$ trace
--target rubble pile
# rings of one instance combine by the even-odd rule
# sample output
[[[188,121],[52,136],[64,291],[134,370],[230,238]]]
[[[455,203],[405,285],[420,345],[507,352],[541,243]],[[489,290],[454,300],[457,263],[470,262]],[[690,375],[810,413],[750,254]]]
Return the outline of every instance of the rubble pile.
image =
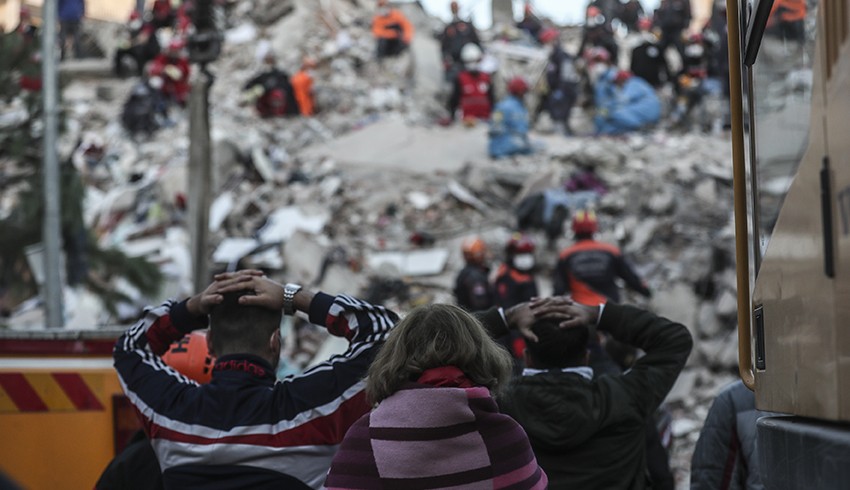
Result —
[[[434,123],[441,114],[441,72],[426,72],[421,66],[438,65],[438,45],[431,35],[434,21],[412,5],[404,8],[419,29],[409,55],[377,65],[369,26],[372,10],[350,0],[246,0],[233,3],[224,54],[211,68],[216,75],[211,94],[213,177],[209,255],[215,271],[247,267],[263,268],[275,279],[299,282],[333,293],[348,292],[383,301],[403,311],[426,301],[452,301],[453,279],[463,265],[459,243],[470,234],[482,235],[497,258],[516,225],[515,207],[528,195],[559,188],[577,171],[592,169],[609,191],[593,198],[600,220],[600,239],[620,245],[653,291],[650,308],[691,328],[697,342],[689,364],[668,400],[675,416],[673,462],[680,483],[686,481],[691,451],[712,397],[732,376],[737,365],[735,284],[731,186],[730,144],[724,136],[656,132],[615,139],[533,135],[546,147],[542,154],[495,162],[486,157],[486,128],[439,127]],[[160,265],[165,276],[164,297],[191,294],[191,261],[188,254],[187,207],[188,114],[174,114],[174,124],[144,141],[132,140],[120,127],[119,112],[133,80],[71,80],[62,94],[68,121],[59,154],[71,156],[78,141],[95,138],[106,150],[100,161],[80,164],[86,184],[85,223],[95,230],[100,244],[117,246],[131,256],[143,256]],[[260,67],[260,50],[272,48],[284,68],[294,72],[305,53],[319,61],[315,75],[318,116],[311,118],[261,120],[240,98],[241,87]],[[548,249],[542,232],[532,231],[538,244],[539,279],[543,295],[551,292],[551,273],[559,250],[571,242],[566,234]],[[83,315],[102,324],[129,321],[142,305],[155,299],[135,295],[138,304],[128,305],[126,318]],[[22,314],[7,320],[11,328],[27,328],[37,320]],[[2,207],[10,207],[15,199],[4,193]],[[315,332],[308,333],[315,353]],[[627,301],[647,302],[634,296]]]

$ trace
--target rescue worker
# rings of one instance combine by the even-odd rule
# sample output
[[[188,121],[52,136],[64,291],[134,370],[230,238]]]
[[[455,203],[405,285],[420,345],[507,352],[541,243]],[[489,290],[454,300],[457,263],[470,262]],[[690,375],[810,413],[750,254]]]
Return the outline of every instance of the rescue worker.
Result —
[[[536,265],[535,260],[535,245],[532,239],[526,235],[519,233],[514,233],[507,243],[505,249],[505,261],[498,270],[494,283],[495,302],[497,306],[508,308],[538,296],[538,287],[533,273]]]
[[[619,249],[614,245],[595,240],[594,236],[598,229],[598,224],[595,212],[588,210],[582,210],[575,213],[572,223],[575,243],[561,252],[555,269],[554,282],[554,295],[571,295],[574,301],[586,305],[598,305],[609,301],[616,303],[620,301],[620,292],[615,281],[618,277],[625,281],[626,286],[644,296],[649,297],[651,293],[645,282],[641,279]]]
[[[654,15],[655,25],[661,30],[660,47],[662,54],[666,52],[670,45],[674,45],[681,57],[684,55],[684,46],[682,34],[688,27],[691,21],[691,11],[690,0],[662,0]]]
[[[449,117],[452,121],[456,119],[456,114],[459,109],[461,121],[469,125],[474,124],[476,120],[486,120],[490,118],[494,102],[494,88],[489,74],[483,72],[478,68],[484,54],[476,44],[468,44],[462,48],[461,56],[464,63],[464,70],[460,72],[455,80],[452,92],[448,103]]]
[[[185,43],[179,39],[173,39],[168,45],[165,51],[159,55],[152,61],[150,71],[151,76],[158,77],[162,80],[161,91],[163,97],[168,104],[175,103],[182,107],[186,105],[190,88],[190,65],[187,57],[184,52]]]
[[[490,121],[488,152],[491,158],[499,158],[516,155],[526,155],[533,153],[533,148],[528,136],[529,126],[529,114],[524,104],[524,97],[528,91],[528,85],[522,77],[515,77],[509,81],[507,88],[509,95],[496,105]]]
[[[412,41],[414,33],[414,27],[402,12],[388,5],[388,0],[378,0],[378,9],[372,21],[372,32],[377,42],[377,58],[380,60],[384,58],[397,56],[406,50]]]
[[[153,24],[156,29],[168,27],[173,27],[176,17],[176,13],[171,4],[171,0],[154,0],[151,10]]]
[[[657,90],[664,86],[672,78],[666,58],[659,45],[657,35],[652,32],[652,20],[647,18],[641,18],[638,22],[641,39],[641,43],[632,50],[630,71],[636,76],[644,80]]]
[[[546,87],[545,96],[538,107],[535,116],[535,121],[543,110],[546,110],[557,127],[556,131],[571,136],[570,116],[578,95],[581,78],[575,67],[575,58],[565,51],[561,45],[559,32],[555,29],[548,29],[541,34],[541,42],[546,45],[551,45],[551,51],[546,69]]]
[[[677,97],[676,103],[671,115],[671,121],[677,125],[684,125],[690,122],[692,114],[697,107],[702,106],[710,95],[718,98],[722,95],[723,83],[716,75],[714,50],[701,33],[695,33],[688,36],[683,52],[682,67],[676,78],[675,90]]]
[[[145,22],[141,17],[138,11],[132,10],[126,28],[126,37],[115,51],[113,69],[115,74],[120,77],[126,77],[131,70],[138,76],[142,76],[146,64],[155,58],[160,54],[161,48],[155,33],[155,28],[151,22]]]
[[[805,40],[805,21],[807,14],[807,7],[806,0],[776,0],[773,4],[770,15],[767,32],[775,35],[783,39],[796,41],[802,44]]]
[[[293,92],[300,115],[308,117],[314,115],[315,111],[315,106],[313,90],[313,79],[312,72],[316,66],[315,60],[309,57],[305,56],[302,61],[301,69],[293,75],[290,80]]]
[[[489,281],[488,250],[486,245],[480,237],[469,237],[462,242],[462,250],[465,266],[456,277],[454,293],[457,304],[469,311],[482,311],[494,306],[494,297]]]
[[[539,36],[543,29],[543,25],[539,18],[534,13],[530,2],[526,1],[523,12],[523,18],[517,23],[516,27],[525,33],[534,43],[540,43]]]
[[[141,134],[149,136],[162,126],[168,124],[167,104],[164,100],[161,92],[163,81],[161,77],[143,77],[132,89],[122,108],[121,121],[124,128],[134,137]]]
[[[603,48],[608,52],[611,62],[616,66],[618,61],[619,47],[609,21],[598,7],[592,6],[587,9],[585,25],[583,29],[582,40],[578,53],[584,54],[589,50],[593,48]]]
[[[477,31],[472,23],[460,18],[458,2],[452,1],[450,7],[452,15],[452,20],[445,28],[441,36],[441,50],[443,66],[446,80],[450,82],[454,80],[456,76],[462,69],[464,65],[462,58],[462,50],[466,45],[471,44],[481,47]]]
[[[17,90],[29,95],[40,92],[42,85],[42,71],[40,37],[37,27],[33,25],[30,8],[23,6],[19,10],[20,19],[19,23],[15,29],[3,38],[4,43],[3,65],[6,69],[0,76],[3,85],[11,91]],[[18,87],[13,86],[16,82]]]
[[[264,118],[279,117],[297,115],[300,111],[290,79],[287,73],[277,67],[275,54],[270,51],[264,57],[263,62],[267,67],[265,71],[247,82],[243,88],[247,101],[253,103],[259,115]]]
[[[618,17],[627,28],[630,33],[640,32],[639,21],[645,17],[645,13],[642,5],[639,0],[627,0],[621,5]]]
[[[597,135],[617,135],[644,129],[657,123],[661,115],[661,106],[659,98],[651,86],[641,78],[633,76],[630,72],[618,70],[613,67],[609,67],[601,75],[595,83],[594,96],[597,111],[594,122]]]

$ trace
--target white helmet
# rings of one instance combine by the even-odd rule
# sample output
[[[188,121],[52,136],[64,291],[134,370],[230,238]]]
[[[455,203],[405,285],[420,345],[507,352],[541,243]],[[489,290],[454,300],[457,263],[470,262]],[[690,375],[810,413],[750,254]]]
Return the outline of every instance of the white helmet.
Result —
[[[461,59],[463,62],[468,64],[477,62],[481,60],[483,56],[483,53],[480,47],[475,44],[471,43],[466,43],[463,47],[460,54]]]

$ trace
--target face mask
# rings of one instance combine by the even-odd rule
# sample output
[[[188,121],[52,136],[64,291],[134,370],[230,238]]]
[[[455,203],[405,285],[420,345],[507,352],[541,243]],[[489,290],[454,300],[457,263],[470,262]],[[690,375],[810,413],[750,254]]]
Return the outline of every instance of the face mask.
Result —
[[[535,258],[533,254],[521,254],[514,257],[513,261],[513,265],[517,270],[524,271],[528,271],[532,269],[535,265]]]

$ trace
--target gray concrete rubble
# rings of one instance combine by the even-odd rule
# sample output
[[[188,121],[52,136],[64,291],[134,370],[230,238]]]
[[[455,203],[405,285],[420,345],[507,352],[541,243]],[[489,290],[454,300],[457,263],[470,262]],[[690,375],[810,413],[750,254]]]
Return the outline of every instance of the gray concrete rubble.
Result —
[[[405,5],[419,30],[409,53],[379,65],[374,60],[374,44],[369,31],[373,3],[342,0],[246,0],[235,3],[222,58],[210,67],[216,76],[211,95],[213,178],[209,258],[213,272],[244,267],[264,268],[276,280],[300,282],[332,293],[345,292],[381,299],[402,310],[427,301],[452,301],[453,278],[463,266],[459,243],[467,236],[482,235],[498,261],[516,224],[515,207],[526,197],[552,189],[564,192],[564,182],[577,171],[592,169],[608,190],[582,202],[595,204],[600,222],[600,239],[618,244],[645,278],[654,294],[649,302],[629,293],[627,301],[640,303],[690,328],[696,344],[691,360],[668,400],[676,418],[673,460],[679,482],[687,481],[688,457],[710,401],[736,370],[736,299],[732,226],[731,145],[727,136],[656,132],[619,138],[565,137],[532,133],[546,148],[534,156],[492,162],[486,155],[487,125],[439,127],[445,92],[437,58],[439,44],[431,35],[435,21]],[[188,143],[188,112],[172,111],[173,125],[144,140],[132,140],[118,124],[122,103],[134,81],[90,77],[68,80],[63,99],[68,119],[60,150],[70,156],[77,141],[92,134],[101,140],[106,153],[99,162],[79,165],[86,185],[85,222],[95,230],[98,241],[153,260],[166,273],[165,295],[179,297],[192,293],[186,215]],[[242,87],[261,67],[259,47],[276,51],[281,68],[294,73],[305,54],[316,58],[315,91],[319,112],[315,118],[260,119],[239,95]],[[142,305],[159,299],[130,295],[138,301],[126,307],[126,319],[103,316],[97,298],[84,292],[72,292],[76,329],[130,321]],[[571,235],[561,236],[550,250],[542,231],[531,231],[537,244],[541,293],[551,294],[551,273],[559,250],[572,243]],[[540,49],[501,47],[499,51],[506,73],[540,66]],[[39,321],[38,307],[26,302],[6,323],[10,328],[29,329]],[[13,124],[25,108],[0,101],[0,125]],[[5,188],[0,199],[0,216],[7,216],[21,190],[13,185]],[[0,155],[0,170],[8,177],[18,172]]]

